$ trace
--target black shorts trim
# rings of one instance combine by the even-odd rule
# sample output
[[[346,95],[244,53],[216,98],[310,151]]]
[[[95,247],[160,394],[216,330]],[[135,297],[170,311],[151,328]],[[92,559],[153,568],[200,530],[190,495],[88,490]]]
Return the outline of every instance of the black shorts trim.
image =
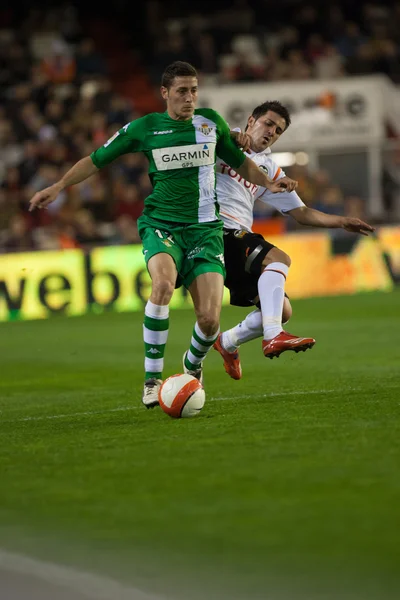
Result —
[[[241,230],[224,229],[224,254],[226,270],[225,286],[230,290],[230,304],[237,306],[254,306],[253,300],[258,296],[258,288],[257,284],[261,273],[262,263],[265,257],[274,245],[265,240],[262,235]]]

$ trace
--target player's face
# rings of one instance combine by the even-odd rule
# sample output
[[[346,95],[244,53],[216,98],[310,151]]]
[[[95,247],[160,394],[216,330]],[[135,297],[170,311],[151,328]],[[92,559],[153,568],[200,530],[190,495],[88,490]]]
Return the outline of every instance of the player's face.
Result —
[[[193,116],[197,101],[198,89],[198,82],[197,78],[189,76],[183,77],[176,77],[173,82],[170,88],[161,87],[161,94],[167,104],[167,111],[170,117],[176,120],[188,120]]]
[[[256,120],[251,115],[249,118],[247,132],[252,137],[252,150],[255,152],[260,152],[273,145],[285,130],[286,126],[286,122],[284,118],[272,111],[269,111]]]

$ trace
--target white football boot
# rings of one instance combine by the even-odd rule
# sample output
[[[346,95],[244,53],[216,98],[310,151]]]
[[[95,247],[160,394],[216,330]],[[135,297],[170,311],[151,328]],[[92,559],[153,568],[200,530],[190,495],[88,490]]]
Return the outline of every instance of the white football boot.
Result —
[[[162,380],[155,378],[150,378],[145,381],[144,385],[142,398],[142,402],[146,408],[153,408],[159,404],[158,393],[160,388],[162,384]]]

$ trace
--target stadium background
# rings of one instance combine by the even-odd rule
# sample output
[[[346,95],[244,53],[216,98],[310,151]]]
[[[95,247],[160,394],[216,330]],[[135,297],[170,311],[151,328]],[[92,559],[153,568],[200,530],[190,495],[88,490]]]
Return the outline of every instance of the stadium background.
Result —
[[[342,1],[325,7],[289,0],[276,6],[266,1],[219,2],[217,9],[199,2],[184,10],[180,3],[146,2],[135,8],[123,1],[93,12],[91,4],[47,2],[41,9],[22,2],[10,3],[0,12],[1,94],[0,131],[0,319],[42,317],[58,311],[76,315],[91,309],[115,308],[123,311],[140,308],[146,293],[138,297],[136,278],[146,283],[144,264],[138,251],[132,264],[132,245],[139,242],[136,221],[149,188],[145,159],[139,155],[126,156],[91,179],[65,191],[47,211],[27,212],[27,203],[34,193],[55,181],[68,167],[103,143],[123,124],[152,110],[164,110],[159,93],[159,78],[166,64],[183,57],[197,66],[200,74],[200,105],[211,105],[225,116],[231,126],[242,126],[254,106],[268,98],[283,100],[292,111],[293,125],[274,148],[276,161],[299,183],[299,193],[305,203],[328,213],[358,216],[378,226],[374,243],[340,231],[310,233],[289,218],[279,217],[260,202],[255,206],[255,228],[296,256],[287,288],[293,297],[334,294],[376,289],[390,289],[399,276],[400,168],[400,66],[397,30],[400,23],[400,3],[353,3]],[[129,281],[118,286],[119,273],[115,273],[115,246],[122,261],[135,267],[126,277]],[[71,282],[66,271],[53,268],[52,264],[70,264],[81,271]],[[88,255],[99,271],[88,284],[85,263]],[[317,257],[314,280],[305,277],[310,255]],[[189,300],[179,295],[176,305],[186,306]],[[34,251],[46,251],[46,255],[24,254]],[[51,253],[62,251],[62,258]]]
[[[43,2],[40,7],[17,0],[0,4],[0,600],[23,600],[118,600],[397,600],[400,596],[398,559],[400,438],[399,433],[399,349],[400,201],[399,2],[318,2],[257,0],[130,3],[117,0],[103,7],[85,2]],[[242,125],[253,105],[268,98],[284,100],[293,112],[293,124],[276,146],[275,158],[299,183],[299,193],[307,204],[331,213],[355,215],[377,225],[375,237],[362,238],[338,230],[308,230],[257,205],[255,226],[293,257],[287,288],[295,308],[289,331],[318,339],[313,351],[266,363],[257,340],[241,347],[243,380],[229,380],[217,352],[210,352],[205,368],[207,403],[197,419],[174,421],[159,410],[145,411],[140,402],[143,383],[142,310],[150,289],[135,224],[150,182],[141,156],[126,156],[80,185],[66,190],[47,211],[26,211],[32,193],[55,181],[70,165],[109,138],[120,125],[149,111],[164,109],[159,100],[159,77],[165,65],[176,59],[190,60],[199,68],[202,102],[220,110],[232,125]],[[180,289],[174,297],[164,375],[177,372],[193,326],[189,300]],[[223,329],[243,319],[244,310],[224,306],[221,317]]]

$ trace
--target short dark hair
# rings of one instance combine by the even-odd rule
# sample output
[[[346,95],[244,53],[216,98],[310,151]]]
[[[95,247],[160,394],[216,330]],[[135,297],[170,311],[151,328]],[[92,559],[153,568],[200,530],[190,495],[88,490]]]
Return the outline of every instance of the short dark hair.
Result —
[[[163,73],[161,80],[161,85],[166,88],[169,89],[173,83],[174,79],[177,77],[183,77],[187,76],[192,77],[199,77],[195,68],[189,63],[181,61],[176,61],[167,66]]]
[[[286,123],[285,132],[291,123],[291,119],[290,114],[288,109],[278,101],[274,100],[275,101],[267,101],[260,105],[256,107],[253,111],[251,116],[256,120],[257,120],[264,115],[269,111],[272,111],[276,113],[284,119]]]

